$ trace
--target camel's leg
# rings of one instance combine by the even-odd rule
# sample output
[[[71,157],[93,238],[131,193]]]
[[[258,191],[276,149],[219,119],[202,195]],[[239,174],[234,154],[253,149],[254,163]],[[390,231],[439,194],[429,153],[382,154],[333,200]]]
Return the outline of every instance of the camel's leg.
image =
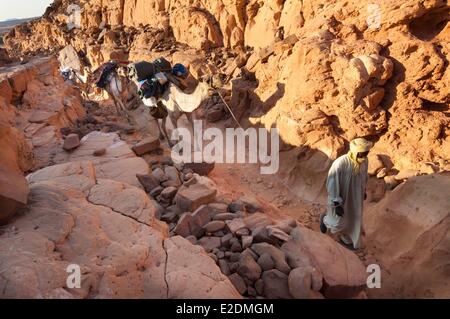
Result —
[[[194,117],[192,113],[187,112],[183,114],[185,114],[187,119],[191,126],[194,142],[194,149],[195,151],[199,151],[200,149],[200,145],[197,137],[195,133],[194,126]],[[202,133],[201,131],[200,133]]]
[[[158,124],[158,126],[160,130],[160,138],[163,139],[165,138],[168,142],[170,146],[170,140],[167,133],[166,126],[167,116],[165,116],[161,121],[161,128]],[[158,123],[159,125],[159,122]]]
[[[177,123],[180,116],[177,112],[170,112],[169,110],[169,117],[174,127],[174,130],[177,134],[176,139],[178,140],[179,138],[177,130],[178,128]],[[173,147],[173,144],[169,138],[168,140],[170,147]]]

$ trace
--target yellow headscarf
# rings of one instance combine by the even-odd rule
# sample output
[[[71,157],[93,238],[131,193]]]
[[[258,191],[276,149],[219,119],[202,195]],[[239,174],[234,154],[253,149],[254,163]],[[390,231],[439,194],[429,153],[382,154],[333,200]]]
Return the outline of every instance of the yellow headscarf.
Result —
[[[372,145],[372,143],[363,138],[356,138],[350,142],[350,150],[347,154],[353,165],[353,170],[355,173],[359,173],[360,167],[360,165],[366,161],[366,158],[359,158],[357,157],[358,153],[362,153],[367,152],[371,149]]]

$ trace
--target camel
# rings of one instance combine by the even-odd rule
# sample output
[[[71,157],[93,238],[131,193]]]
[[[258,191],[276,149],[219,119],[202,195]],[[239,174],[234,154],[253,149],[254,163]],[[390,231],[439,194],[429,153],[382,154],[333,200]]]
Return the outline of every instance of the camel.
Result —
[[[193,112],[200,107],[203,101],[204,101],[212,95],[213,90],[206,82],[199,82],[193,93],[189,94],[185,93],[171,81],[168,87],[162,96],[157,99],[148,98],[150,99],[143,98],[142,100],[145,105],[151,108],[158,107],[160,103],[164,106],[175,129],[178,129],[178,119],[184,114],[188,120],[193,132],[194,130]],[[170,147],[174,147],[167,134],[166,125],[167,116],[162,117],[162,124],[160,128],[158,124],[160,131],[160,137],[162,133],[168,142]]]
[[[158,124],[159,134],[161,139],[166,139],[170,147],[174,147],[167,134],[166,125],[167,116],[169,116],[173,126],[177,129],[177,122],[180,117],[185,114],[194,131],[194,126],[192,112],[199,108],[203,101],[210,97],[213,92],[213,88],[205,82],[199,82],[193,93],[189,94],[185,93],[174,83],[178,83],[176,77],[168,75],[170,83],[162,96],[157,99],[153,98],[147,98],[140,99],[137,93],[138,82],[127,78],[122,67],[117,66],[109,74],[105,88],[104,88],[112,98],[116,107],[118,115],[123,114],[130,121],[127,111],[128,108],[136,108],[138,103],[142,103],[153,110],[163,107],[165,109],[162,115],[158,116],[153,115]],[[127,99],[130,92],[133,98]],[[161,119],[161,126],[158,119]]]

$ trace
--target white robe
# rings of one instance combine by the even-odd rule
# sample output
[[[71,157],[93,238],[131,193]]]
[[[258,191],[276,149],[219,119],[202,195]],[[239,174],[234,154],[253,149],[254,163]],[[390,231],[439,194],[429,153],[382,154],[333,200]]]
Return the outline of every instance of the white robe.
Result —
[[[353,165],[347,153],[334,161],[329,171],[326,185],[328,193],[327,214],[324,218],[324,223],[332,233],[340,232],[347,238],[351,239],[355,249],[360,248],[360,238],[362,226],[362,216],[364,196],[368,177],[367,172],[368,165],[367,160],[360,165],[359,173],[353,172]],[[333,202],[341,203],[345,214],[341,217],[335,214],[335,206]]]

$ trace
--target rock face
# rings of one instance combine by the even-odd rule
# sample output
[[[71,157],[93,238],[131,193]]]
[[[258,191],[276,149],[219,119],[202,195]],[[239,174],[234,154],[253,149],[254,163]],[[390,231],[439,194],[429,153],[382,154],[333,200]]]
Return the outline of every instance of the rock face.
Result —
[[[450,220],[450,199],[448,195],[448,190],[450,186],[450,176],[446,174],[436,174],[432,175],[415,177],[410,179],[398,187],[368,211],[366,221],[367,243],[371,245],[382,263],[381,268],[384,284],[374,296],[396,297],[391,292],[394,286],[402,290],[402,295],[414,298],[448,297],[449,293],[447,281],[449,268],[448,263],[448,252],[450,248],[450,236],[449,232]],[[407,273],[403,270],[407,268]]]
[[[98,179],[94,163],[86,161],[61,164],[38,171],[28,177],[30,184],[30,201],[23,216],[10,224],[0,236],[1,264],[5,267],[0,282],[2,298],[185,298],[211,298],[239,298],[239,294],[210,258],[199,248],[179,237],[167,238],[167,227],[156,219],[157,207],[142,190],[134,186],[109,179]],[[66,288],[67,266],[74,263],[81,268],[82,280],[81,289],[70,289]]]
[[[23,155],[21,161],[22,171],[43,167],[52,162],[52,157],[62,146],[62,137],[59,130],[65,127],[73,126],[75,122],[86,114],[79,91],[74,87],[65,82],[58,72],[58,62],[54,57],[48,58],[35,58],[24,64],[18,65],[10,65],[0,69],[0,100],[1,112],[6,116],[1,118],[8,119],[9,125],[14,126],[24,133],[29,146],[21,147]],[[32,155],[26,153],[26,149],[31,146],[33,150]],[[18,138],[15,142],[10,145],[19,144],[23,138]]]
[[[401,7],[388,2],[374,4],[369,1],[335,1],[331,4],[322,0],[305,3],[294,1],[199,1],[178,0],[174,2],[157,0],[85,1],[79,3],[83,12],[74,30],[66,26],[74,18],[66,13],[71,0],[56,1],[43,18],[15,28],[5,37],[5,44],[11,56],[65,48],[60,58],[74,55],[74,51],[83,52],[94,67],[110,59],[152,59],[164,52],[171,60],[186,63],[194,76],[211,75],[220,71],[231,78],[231,107],[236,115],[249,114],[252,121],[270,127],[276,125],[284,142],[294,146],[304,146],[326,155],[315,168],[330,166],[329,159],[334,159],[345,151],[348,140],[358,136],[367,136],[377,141],[372,152],[389,158],[397,169],[418,169],[425,162],[441,162],[440,167],[447,166],[450,143],[448,131],[449,73],[446,62],[448,58],[448,2],[437,0],[423,4],[415,0],[406,0]],[[291,161],[280,167],[287,169],[289,183],[296,188],[300,187],[298,182],[302,177]],[[233,49],[232,53],[218,58],[209,51],[221,47]],[[24,79],[30,75],[25,72],[13,85],[15,91],[23,89]],[[239,76],[241,67],[254,73],[253,77]],[[48,115],[36,114],[37,119]],[[321,190],[311,190],[316,195]]]

